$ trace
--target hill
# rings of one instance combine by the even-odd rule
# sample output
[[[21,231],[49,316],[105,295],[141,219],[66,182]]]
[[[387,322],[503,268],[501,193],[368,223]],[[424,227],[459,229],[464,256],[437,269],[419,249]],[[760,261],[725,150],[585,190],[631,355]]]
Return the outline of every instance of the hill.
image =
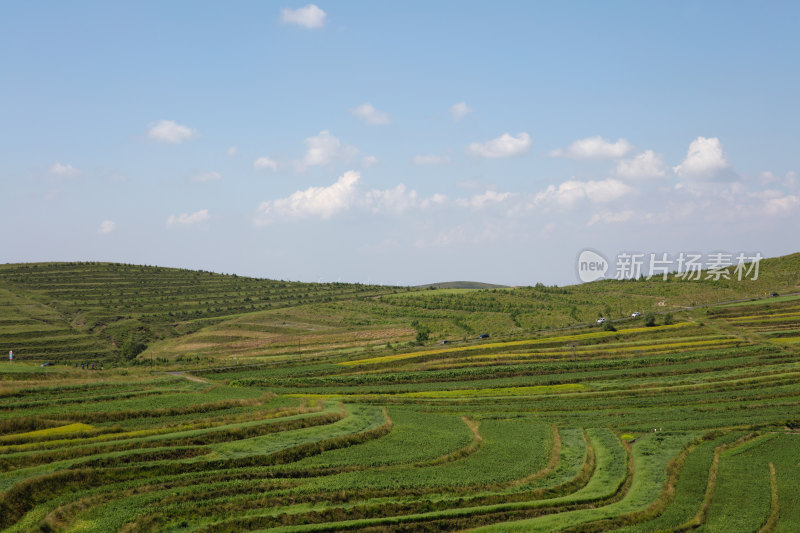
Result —
[[[417,286],[416,288],[423,289],[491,289],[508,288],[510,286],[478,282],[466,281],[453,281],[449,282],[441,282]]]
[[[63,531],[239,532],[244,531],[454,531],[468,529],[511,531],[792,531],[800,530],[800,488],[795,480],[800,452],[800,296],[787,296],[681,311],[672,300],[726,294],[696,287],[694,293],[665,296],[674,312],[656,316],[652,327],[643,318],[618,320],[613,330],[596,327],[463,343],[367,351],[321,348],[306,352],[252,356],[258,365],[228,364],[194,373],[154,373],[139,367],[101,371],[0,362],[0,529],[10,532]],[[292,320],[304,316],[323,327],[319,303],[237,317],[238,335],[268,327],[301,329]],[[369,310],[407,311],[404,321],[424,310],[380,301],[417,299],[419,292],[324,303],[333,323]],[[226,349],[246,346],[245,340],[227,341],[220,322],[207,328],[217,334],[218,353],[206,361],[226,361]],[[650,299],[654,288],[632,282],[600,284],[590,289],[640,287],[627,293]],[[552,288],[539,293],[574,298],[603,293],[575,287],[561,293]],[[352,324],[352,332],[377,326],[383,318],[375,313],[372,324]],[[505,291],[478,291],[482,303]],[[275,314],[291,311],[284,325]]]
[[[40,263],[0,265],[0,345],[16,349],[20,357],[49,360],[108,359],[122,356],[133,357],[154,340],[179,336],[243,314],[294,306],[376,296],[393,292],[393,288],[341,283],[318,284],[258,279],[200,271],[109,263]]]
[[[762,261],[758,280],[682,280],[677,278],[621,281],[609,280],[564,287],[534,287],[475,289],[387,287],[337,283],[325,284],[277,281],[178,269],[105,263],[55,263],[0,265],[0,345],[16,350],[19,356],[37,360],[129,360],[140,354],[139,360],[192,359],[206,365],[209,359],[258,358],[287,353],[314,353],[322,350],[345,351],[391,351],[415,342],[465,341],[485,332],[495,338],[514,338],[546,330],[592,324],[600,316],[611,319],[628,317],[633,311],[661,313],[730,300],[762,297],[772,292],[800,292],[800,253]]]

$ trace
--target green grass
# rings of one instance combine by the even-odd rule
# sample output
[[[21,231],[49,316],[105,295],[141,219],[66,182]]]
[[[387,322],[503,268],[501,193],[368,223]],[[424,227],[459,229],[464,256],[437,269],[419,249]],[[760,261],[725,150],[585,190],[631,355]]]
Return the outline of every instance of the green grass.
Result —
[[[797,288],[800,254],[765,262],[762,279],[752,284],[666,281],[603,282],[579,286],[462,290],[299,284],[152,267],[74,263],[0,266],[0,341],[13,342],[20,361],[0,364],[0,531],[324,531],[369,528],[384,531],[491,529],[503,531],[623,531],[627,533],[673,530],[700,516],[700,531],[756,531],[770,519],[778,532],[800,530],[800,490],[796,482],[800,451],[800,353],[794,339],[800,329],[796,298],[786,297],[689,310],[682,307],[759,296],[768,289],[785,294]],[[671,311],[673,324],[644,327],[641,320],[622,320],[612,333],[594,326],[555,331],[539,330],[593,322],[595,316],[622,317],[633,307],[640,311]],[[149,346],[133,364],[124,364],[117,342],[141,334]],[[102,372],[74,368],[74,362],[102,358],[108,365]],[[419,327],[431,332],[428,343],[414,343]],[[38,367],[39,357],[69,364]],[[170,369],[188,370],[186,375],[164,375]],[[476,335],[490,332],[489,341],[476,342]]]

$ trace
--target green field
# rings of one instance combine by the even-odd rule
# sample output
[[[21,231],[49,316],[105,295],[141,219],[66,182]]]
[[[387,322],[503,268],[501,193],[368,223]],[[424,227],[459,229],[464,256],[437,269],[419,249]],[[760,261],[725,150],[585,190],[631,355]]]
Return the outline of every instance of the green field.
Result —
[[[15,349],[17,362],[0,361],[0,530],[12,532],[432,531],[459,530],[600,532],[716,531],[800,531],[800,295],[800,254],[763,261],[758,282],[606,281],[571,287],[448,289],[293,283],[153,267],[95,263],[0,265],[0,349]],[[629,317],[632,310],[654,315],[655,326]],[[594,324],[599,315],[615,321],[613,331]]]

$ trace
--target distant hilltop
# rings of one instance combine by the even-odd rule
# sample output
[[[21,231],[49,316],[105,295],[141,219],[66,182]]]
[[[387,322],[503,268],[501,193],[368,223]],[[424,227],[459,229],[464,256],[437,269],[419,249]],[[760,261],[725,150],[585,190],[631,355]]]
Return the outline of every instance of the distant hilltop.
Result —
[[[450,281],[448,282],[440,282],[417,286],[416,288],[425,289],[429,288],[442,289],[487,289],[510,288],[511,286],[469,281]]]

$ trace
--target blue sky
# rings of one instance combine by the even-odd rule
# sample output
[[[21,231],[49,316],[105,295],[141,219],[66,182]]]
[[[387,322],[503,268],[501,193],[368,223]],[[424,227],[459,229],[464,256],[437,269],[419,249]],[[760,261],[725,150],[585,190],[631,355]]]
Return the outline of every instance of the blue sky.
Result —
[[[516,284],[576,282],[574,259],[587,246],[612,257],[621,251],[663,253],[729,251],[779,255],[796,251],[800,217],[800,133],[800,40],[795,33],[800,7],[794,2],[277,2],[6,2],[0,3],[0,261],[101,260],[194,268],[282,279],[412,284],[460,279]]]

